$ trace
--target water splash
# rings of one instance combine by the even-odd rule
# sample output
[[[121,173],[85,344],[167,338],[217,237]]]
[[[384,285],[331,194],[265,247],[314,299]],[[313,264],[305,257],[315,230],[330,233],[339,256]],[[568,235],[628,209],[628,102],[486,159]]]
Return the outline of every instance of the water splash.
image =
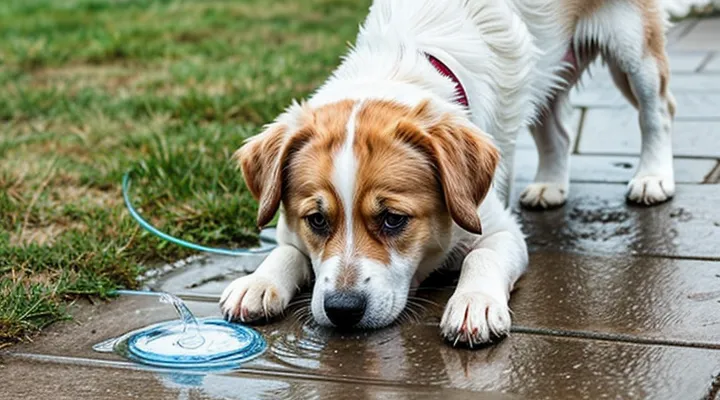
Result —
[[[123,291],[118,294],[131,295],[158,296],[163,304],[172,304],[180,319],[163,322],[130,332],[116,338],[108,339],[93,346],[94,350],[100,352],[114,352],[133,361],[149,365],[170,368],[189,368],[203,370],[230,369],[237,368],[240,364],[258,356],[264,352],[267,346],[265,341],[257,331],[241,325],[229,323],[223,319],[211,318],[198,320],[179,297],[166,293]]]
[[[200,332],[200,327],[196,318],[182,300],[176,296],[168,293],[162,293],[160,300],[162,303],[174,305],[173,306],[183,322],[183,333],[176,343],[180,347],[188,349],[196,349],[205,344],[205,339]]]

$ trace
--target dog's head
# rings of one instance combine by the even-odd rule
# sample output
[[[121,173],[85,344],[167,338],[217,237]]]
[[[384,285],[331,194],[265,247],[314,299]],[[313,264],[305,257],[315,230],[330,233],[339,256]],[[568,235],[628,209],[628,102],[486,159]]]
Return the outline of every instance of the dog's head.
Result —
[[[311,260],[315,276],[312,306],[313,318],[322,325],[369,328],[386,326],[398,316],[405,306],[413,277],[420,264],[431,262],[436,268],[448,251],[453,223],[467,231],[480,234],[482,225],[476,210],[489,189],[499,155],[487,136],[461,117],[435,112],[429,101],[413,108],[386,101],[352,101],[348,100],[316,108],[294,104],[261,134],[249,140],[236,154],[249,189],[259,202],[258,226],[268,224],[282,205],[284,223]]]

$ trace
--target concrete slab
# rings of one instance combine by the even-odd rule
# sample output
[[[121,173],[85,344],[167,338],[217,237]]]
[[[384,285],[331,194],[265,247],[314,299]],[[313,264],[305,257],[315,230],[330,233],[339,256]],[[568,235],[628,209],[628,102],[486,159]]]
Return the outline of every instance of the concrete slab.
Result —
[[[709,51],[694,51],[692,52],[669,52],[669,61],[671,73],[689,73],[698,71],[699,69],[711,54]]]
[[[625,156],[579,155],[571,155],[571,182],[626,183],[632,178],[639,161],[639,157]],[[674,160],[676,181],[682,183],[702,183],[707,175],[716,167],[717,161],[708,159],[697,159],[677,158]],[[537,151],[521,149],[515,158],[515,179],[519,185],[524,185],[534,180],[538,162]]]
[[[674,94],[677,106],[676,119],[720,119],[720,93],[708,91],[700,91],[687,93],[689,91],[679,91]],[[614,87],[613,89],[589,91],[575,93],[571,93],[571,102],[574,107],[599,108],[609,108],[618,109],[622,112],[633,109],[623,97]]]
[[[708,52],[676,52],[670,54],[671,69],[670,88],[676,94],[690,91],[694,92],[711,93],[720,90],[720,80],[715,74],[703,73],[692,73],[699,70],[712,54]],[[570,101],[576,107],[626,107],[628,103],[617,89],[605,66],[596,62],[583,77],[580,84],[571,91]],[[707,72],[709,67],[704,67],[702,71]]]
[[[606,338],[698,346],[720,349],[720,279],[720,262],[625,256],[602,257],[562,253],[537,253],[532,255],[528,273],[520,282],[511,303],[516,324],[525,327],[561,331],[591,332]]]
[[[586,107],[590,108],[595,107],[608,108],[629,107],[629,104],[616,87],[610,78],[603,75],[594,77],[583,82],[583,86],[572,90],[570,99],[574,107]],[[710,93],[720,91],[720,77],[715,73],[709,73],[712,71],[716,72],[720,72],[720,61],[718,61],[717,71],[714,70],[715,65],[708,65],[703,73],[685,74],[672,74],[670,81],[670,87],[674,94],[685,93]]]
[[[0,367],[0,378],[3,382],[1,399],[45,399],[66,400],[111,398],[116,399],[169,399],[204,400],[237,399],[306,399],[311,398],[334,399],[364,399],[371,398],[394,399],[431,399],[468,400],[472,399],[503,400],[516,398],[509,395],[476,392],[438,387],[403,385],[387,386],[368,383],[327,381],[294,377],[246,373],[237,373],[233,375],[203,374],[189,374],[176,372],[139,370],[124,364],[104,365],[75,365],[69,359],[67,363],[28,361],[21,359],[12,359]],[[32,376],[32,385],[26,380]]]
[[[638,155],[640,151],[641,135],[636,111],[630,107],[620,109],[591,109],[587,111],[579,141],[578,151],[582,154],[633,154]],[[693,121],[677,120],[673,127],[673,151],[675,156],[720,158],[720,117],[718,120],[704,121]]]
[[[717,54],[714,54],[712,58],[705,66],[702,71],[704,72],[719,73],[720,73],[720,55],[716,53]],[[715,74],[716,80],[720,81],[720,77],[716,76]]]
[[[670,202],[649,208],[626,204],[625,197],[626,185],[614,184],[573,184],[570,189],[569,199],[562,208],[546,211],[518,211],[525,232],[529,234],[528,243],[532,250],[568,251],[601,254],[633,254],[695,258],[720,259],[718,244],[720,240],[720,185],[677,185],[675,198]],[[516,188],[513,205],[517,205],[520,188]]]
[[[431,322],[439,316],[434,308],[425,309],[427,318],[372,332],[338,333],[299,323],[291,318],[258,328],[269,342],[268,352],[242,369],[222,375],[176,375],[168,381],[166,371],[149,369],[145,372],[134,371],[138,367],[112,355],[108,358],[88,350],[89,345],[99,339],[124,333],[129,327],[161,318],[154,313],[166,314],[152,304],[122,299],[108,306],[94,321],[97,337],[85,334],[92,327],[73,323],[59,324],[49,330],[56,331],[55,342],[48,333],[35,344],[16,347],[4,356],[8,367],[1,371],[5,393],[35,398],[35,388],[23,383],[18,377],[37,369],[37,395],[69,393],[68,398],[91,398],[102,392],[124,396],[160,397],[177,393],[177,383],[184,382],[180,394],[189,398],[253,398],[252,393],[267,393],[272,397],[288,394],[292,398],[306,394],[319,393],[336,394],[350,389],[374,397],[386,393],[404,398],[426,391],[431,394],[463,397],[467,394],[443,389],[503,393],[537,399],[578,398],[699,398],[708,393],[714,374],[720,371],[720,354],[719,350],[553,336],[540,330],[518,329],[508,338],[496,345],[472,351],[452,348],[440,339],[437,325]],[[97,367],[123,368],[123,372],[101,371]],[[73,365],[69,367],[38,364],[39,361]],[[58,382],[73,382],[62,390]],[[101,333],[99,326],[108,326]],[[124,309],[134,310],[129,315]]]
[[[684,36],[673,44],[673,48],[675,49],[687,51],[701,50],[711,50],[716,51],[720,50],[720,23],[720,19],[716,18],[700,20]]]
[[[485,391],[504,392],[535,399],[590,398],[700,398],[709,391],[713,375],[720,367],[720,351],[714,350],[634,344],[529,334],[515,333],[495,346],[473,351],[454,349],[446,345],[438,345],[437,327],[433,325],[405,326],[391,328],[368,336],[352,337],[322,336],[310,330],[291,336],[291,343],[282,345],[276,339],[271,351],[283,362],[326,376],[356,377],[443,386]],[[303,349],[303,357],[296,357],[297,348]]]
[[[236,257],[215,255],[207,255],[202,258],[189,263],[183,268],[174,272],[160,280],[152,286],[153,289],[180,295],[215,295],[219,293],[233,280],[255,270],[262,261],[266,255],[257,255]]]
[[[155,323],[179,318],[171,305],[160,303],[158,298],[154,296],[121,296],[111,302],[105,302],[93,305],[83,304],[76,304],[71,311],[73,315],[73,321],[55,324],[38,335],[33,342],[16,345],[11,348],[12,352],[22,353],[26,352],[46,355],[75,357],[87,359],[116,360],[122,360],[117,355],[106,353],[100,353],[92,350],[92,346],[103,341]],[[187,305],[195,315],[199,317],[220,316],[218,305],[214,302],[208,302],[186,301]]]

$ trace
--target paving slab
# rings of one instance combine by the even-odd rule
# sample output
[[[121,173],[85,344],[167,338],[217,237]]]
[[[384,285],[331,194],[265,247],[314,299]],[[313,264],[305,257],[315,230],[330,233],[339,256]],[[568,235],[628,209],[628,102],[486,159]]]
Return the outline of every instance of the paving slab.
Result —
[[[602,337],[691,346],[702,346],[720,350],[720,262],[632,256],[603,257],[564,253],[536,253],[531,256],[530,266],[526,275],[520,282],[511,303],[516,323],[521,326],[559,332],[592,332]]]
[[[700,398],[708,392],[714,375],[720,367],[720,352],[714,350],[634,344],[516,333],[494,346],[474,351],[454,349],[448,346],[437,345],[438,335],[436,325],[420,325],[413,327],[398,327],[386,330],[369,337],[323,339],[313,332],[293,338],[290,348],[303,346],[307,348],[304,358],[284,354],[285,348],[272,348],[282,361],[325,375],[378,378],[487,391],[500,391],[535,399],[579,398]],[[349,353],[355,361],[348,363],[346,358]],[[308,363],[307,358],[317,358],[316,363]]]
[[[705,52],[681,52],[670,54],[671,67],[670,88],[676,96],[685,92],[698,93],[710,93],[720,91],[720,80],[716,73],[711,73],[714,69],[711,58],[713,53]],[[572,104],[576,107],[624,107],[629,104],[615,86],[606,67],[596,62],[590,67],[589,72],[584,75],[579,85],[572,89],[570,99]],[[693,71],[702,69],[703,73],[692,73]],[[709,61],[708,66],[702,66]],[[680,99],[685,100],[684,94]]]
[[[26,352],[47,355],[76,357],[86,359],[119,360],[113,353],[100,353],[93,350],[92,346],[103,341],[152,324],[178,318],[172,306],[160,302],[158,297],[152,296],[129,296],[123,295],[110,302],[104,302],[92,305],[84,304],[77,304],[70,310],[73,316],[73,321],[65,323],[56,323],[51,327],[42,331],[32,342],[20,344],[12,347],[12,351],[18,353]],[[199,317],[219,316],[219,308],[216,302],[186,301],[187,305],[194,314]]]
[[[711,91],[699,90],[695,91],[689,90],[679,90],[673,92],[677,104],[676,119],[720,119],[720,94],[715,91]],[[570,100],[574,107],[597,108],[610,108],[621,109],[621,113],[633,109],[617,89],[612,88],[608,88],[604,90],[586,90],[580,89],[576,92],[572,92]],[[701,84],[692,82],[687,85]]]
[[[720,50],[720,23],[720,19],[716,18],[701,19],[681,38],[673,44],[673,48],[684,51],[705,50],[711,50],[716,51]]]
[[[720,192],[720,185],[676,185],[676,195],[672,201],[649,208],[627,204],[625,200],[626,185],[616,184],[589,184],[580,183],[571,185],[568,201],[563,207],[553,210],[542,211],[518,210],[519,218],[528,237],[528,244],[533,251],[567,251],[602,254],[632,254],[695,258],[720,259]],[[519,208],[517,200],[521,188],[516,186],[514,205]]]
[[[720,73],[720,54],[716,53],[715,53],[712,58],[705,66],[702,70],[703,72]],[[719,76],[715,75],[717,80],[720,80]]]
[[[331,383],[349,383],[355,391],[371,397],[385,389],[401,398],[411,389],[421,393],[417,386],[425,386],[429,390],[454,389],[468,391],[502,393],[537,399],[578,398],[651,398],[655,399],[700,398],[709,392],[714,377],[720,370],[720,350],[553,336],[534,331],[516,332],[496,345],[474,350],[453,348],[443,342],[433,318],[400,324],[375,332],[340,333],[301,323],[291,317],[259,328],[268,341],[269,349],[261,358],[247,363],[242,369],[222,375],[176,376],[168,381],[166,371],[148,368],[142,373],[133,370],[137,367],[112,354],[107,358],[88,349],[96,340],[123,333],[132,326],[150,323],[165,318],[166,312],[147,302],[124,298],[107,306],[91,323],[108,327],[101,332],[96,328],[95,336],[85,335],[90,327],[84,322],[59,324],[49,329],[57,334],[53,343],[51,334],[42,335],[35,345],[18,346],[5,353],[6,367],[2,372],[5,382],[13,381],[9,374],[37,367],[39,376],[55,376],[57,380],[38,385],[41,391],[59,380],[63,373],[72,376],[73,385],[81,392],[87,389],[92,394],[116,390],[119,397],[140,393],[159,397],[178,389],[167,382],[184,382],[192,398],[234,397],[232,390],[273,394],[290,393],[289,397],[298,397],[289,390],[336,393],[351,388]],[[32,388],[12,386],[15,394],[33,397]],[[97,367],[122,368],[130,371],[112,373],[98,371]],[[38,361],[73,365],[67,368],[41,366]],[[107,383],[93,384],[104,375],[108,375]],[[435,309],[427,309],[428,317],[437,317]],[[463,397],[465,393],[448,392],[448,396]],[[134,307],[134,314],[122,310]],[[198,304],[191,304],[192,309],[199,310]]]
[[[713,54],[708,51],[688,51],[686,52],[669,52],[669,64],[671,73],[688,73],[697,72],[703,64]]]
[[[673,49],[675,43],[684,36],[697,24],[698,20],[693,18],[689,18],[673,23],[668,30],[666,35],[667,41],[667,46],[669,49]]]
[[[165,371],[161,372],[135,369],[131,366],[121,364],[100,366],[65,363],[29,361],[22,359],[12,359],[0,367],[0,378],[4,382],[0,399],[48,399],[65,400],[110,398],[115,399],[166,399],[205,400],[234,399],[357,399],[378,398],[394,400],[433,399],[464,400],[479,399],[495,400],[514,399],[509,395],[474,392],[437,387],[403,385],[389,386],[327,381],[246,373],[237,373],[233,375],[207,374],[191,374]],[[27,379],[32,375],[32,384],[28,384]]]
[[[616,87],[610,78],[604,75],[583,81],[583,85],[572,89],[570,99],[574,107],[600,108],[621,108],[628,107],[629,104]],[[695,74],[674,74],[670,79],[670,88],[675,96],[681,95],[679,101],[683,101],[690,95],[709,93],[720,91],[720,75],[711,73],[697,73]],[[685,117],[686,113],[681,113],[678,117]],[[681,107],[685,107],[685,104],[677,104]]]
[[[621,183],[627,183],[632,177],[639,162],[639,156],[620,156],[580,155],[572,155],[570,165],[571,169],[570,174],[571,181],[576,182]],[[680,183],[703,183],[706,177],[717,165],[717,161],[709,159],[676,158],[674,161],[676,181]],[[515,158],[515,180],[524,186],[534,180],[538,162],[537,152],[533,150],[520,149]]]
[[[239,256],[239,257],[215,255],[208,255],[199,259],[193,260],[183,267],[164,277],[150,287],[156,290],[181,295],[212,295],[220,293],[233,280],[255,270],[262,261],[266,255]]]
[[[639,154],[641,146],[641,134],[638,122],[637,112],[631,108],[624,108],[620,109],[591,109],[587,111],[579,141],[578,151],[582,154]],[[675,156],[720,158],[720,119],[708,121],[688,121],[676,120],[673,127],[673,150]],[[720,102],[717,108],[720,113]]]
[[[714,261],[673,259],[632,256],[597,256],[568,253],[537,252],[531,255],[528,271],[518,284],[511,298],[515,332],[538,332],[564,336],[600,338],[633,342],[710,348],[720,350],[720,262]],[[439,305],[445,304],[453,291],[456,275],[446,277],[446,285],[421,289],[418,295]],[[439,323],[441,306],[428,320]]]

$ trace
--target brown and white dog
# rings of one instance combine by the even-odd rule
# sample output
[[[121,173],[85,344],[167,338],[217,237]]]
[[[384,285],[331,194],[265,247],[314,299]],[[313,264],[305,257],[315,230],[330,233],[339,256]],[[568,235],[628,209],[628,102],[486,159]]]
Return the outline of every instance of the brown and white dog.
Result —
[[[259,201],[258,226],[267,225],[279,209],[278,245],[253,274],[234,280],[222,295],[221,306],[226,317],[246,322],[280,315],[300,287],[315,277],[310,310],[317,324],[342,327],[375,328],[391,324],[404,309],[410,289],[442,265],[461,265],[458,287],[447,305],[441,323],[442,334],[454,343],[479,344],[509,332],[511,321],[508,299],[513,286],[526,267],[528,259],[524,236],[507,207],[515,140],[520,131],[530,128],[540,153],[536,180],[520,195],[523,205],[546,208],[563,204],[568,192],[569,135],[562,122],[568,92],[590,62],[600,55],[608,64],[616,85],[639,111],[642,134],[642,154],[639,168],[629,185],[628,200],[651,205],[671,198],[674,192],[670,128],[675,105],[668,89],[668,65],[664,47],[664,17],[657,0],[375,0],[354,46],[328,81],[304,103],[294,103],[261,134],[251,139],[236,153],[249,189]]]

